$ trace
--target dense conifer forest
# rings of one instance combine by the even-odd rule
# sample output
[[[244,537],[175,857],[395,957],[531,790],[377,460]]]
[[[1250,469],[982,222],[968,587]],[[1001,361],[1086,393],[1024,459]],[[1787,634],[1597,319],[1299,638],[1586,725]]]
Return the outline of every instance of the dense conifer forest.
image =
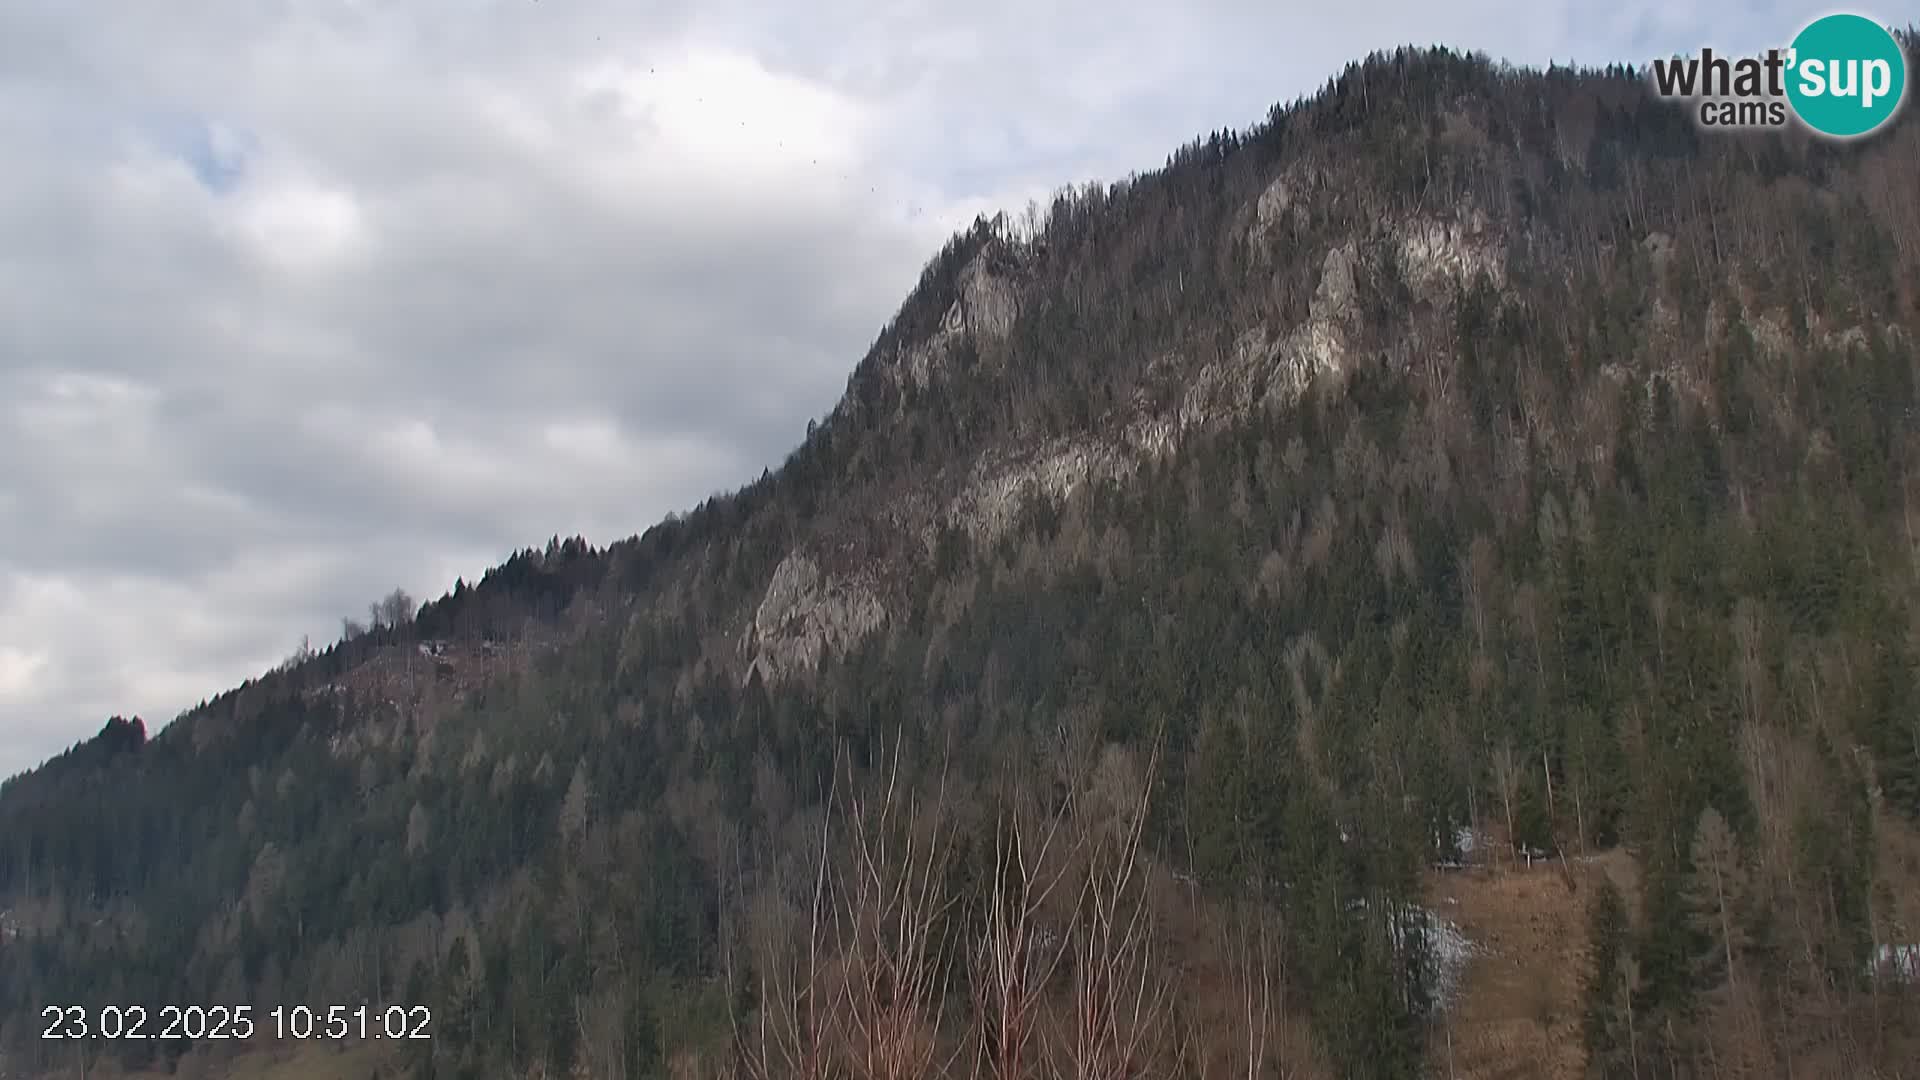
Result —
[[[1541,883],[1578,932],[1513,964],[1575,980],[1572,1010],[1540,1022],[1591,1077],[1900,1076],[1920,1060],[1920,424],[1920,131],[1911,112],[1866,141],[1704,132],[1629,69],[1522,71],[1443,49],[1376,54],[1257,125],[1198,138],[1153,171],[977,225],[948,243],[783,468],[608,548],[558,538],[425,605],[378,604],[368,622],[166,725],[122,719],[0,790],[0,1039],[9,1071],[218,1070],[239,1042],[43,1040],[45,1005],[248,1005],[262,1030],[274,1005],[427,1005],[433,1038],[395,1043],[384,1076],[816,1077],[1446,1076],[1485,980],[1447,955],[1441,874]]]

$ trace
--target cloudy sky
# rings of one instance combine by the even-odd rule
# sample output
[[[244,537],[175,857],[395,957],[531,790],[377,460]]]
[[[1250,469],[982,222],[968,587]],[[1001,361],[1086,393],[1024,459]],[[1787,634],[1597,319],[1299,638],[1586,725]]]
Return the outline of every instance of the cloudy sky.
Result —
[[[843,389],[847,373],[946,235],[981,211],[1022,206],[1061,184],[1149,169],[1197,132],[1252,123],[1373,48],[1441,42],[1523,62],[1641,60],[1669,51],[1782,42],[1821,6],[1729,9],[1674,2],[1348,0],[1336,5],[1197,0],[1175,5],[1069,0],[314,0],[3,0],[0,10],[0,601],[0,776],[92,733],[109,713],[140,713],[156,728],[186,706],[260,671],[396,584],[424,599],[557,532],[609,543],[775,464]]]

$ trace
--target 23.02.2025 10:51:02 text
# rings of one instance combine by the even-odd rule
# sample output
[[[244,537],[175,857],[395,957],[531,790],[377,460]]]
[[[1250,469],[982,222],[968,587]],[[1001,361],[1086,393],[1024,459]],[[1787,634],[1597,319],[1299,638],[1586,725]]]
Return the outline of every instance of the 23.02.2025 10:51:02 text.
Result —
[[[43,1039],[186,1040],[252,1039],[257,1032],[279,1039],[309,1040],[384,1039],[431,1039],[431,1011],[428,1006],[280,1006],[261,1012],[262,1024],[256,1025],[253,1006],[163,1006],[151,1011],[142,1005],[106,1006],[93,1012],[81,1006],[49,1005],[42,1009]]]

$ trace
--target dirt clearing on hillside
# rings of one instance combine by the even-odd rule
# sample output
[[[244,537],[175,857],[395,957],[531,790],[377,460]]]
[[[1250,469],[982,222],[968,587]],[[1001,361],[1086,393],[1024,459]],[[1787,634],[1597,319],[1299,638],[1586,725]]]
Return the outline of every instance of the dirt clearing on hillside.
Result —
[[[1428,906],[1461,929],[1471,950],[1457,997],[1434,1031],[1430,1056],[1437,1076],[1479,1080],[1519,1080],[1523,1078],[1579,1078],[1585,1070],[1580,1018],[1587,968],[1587,912],[1592,892],[1603,874],[1612,877],[1627,898],[1637,895],[1637,872],[1629,856],[1617,851],[1573,861],[1431,871],[1428,878]]]

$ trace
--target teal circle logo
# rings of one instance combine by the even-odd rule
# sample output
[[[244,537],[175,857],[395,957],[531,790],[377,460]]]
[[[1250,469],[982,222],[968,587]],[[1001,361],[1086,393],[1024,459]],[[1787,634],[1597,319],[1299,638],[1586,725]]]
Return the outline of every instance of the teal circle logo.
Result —
[[[1899,42],[1887,29],[1868,18],[1852,14],[1830,14],[1805,26],[1793,41],[1788,58],[1787,96],[1797,116],[1814,131],[1833,137],[1848,138],[1864,135],[1880,127],[1894,114],[1905,96],[1907,63]]]

